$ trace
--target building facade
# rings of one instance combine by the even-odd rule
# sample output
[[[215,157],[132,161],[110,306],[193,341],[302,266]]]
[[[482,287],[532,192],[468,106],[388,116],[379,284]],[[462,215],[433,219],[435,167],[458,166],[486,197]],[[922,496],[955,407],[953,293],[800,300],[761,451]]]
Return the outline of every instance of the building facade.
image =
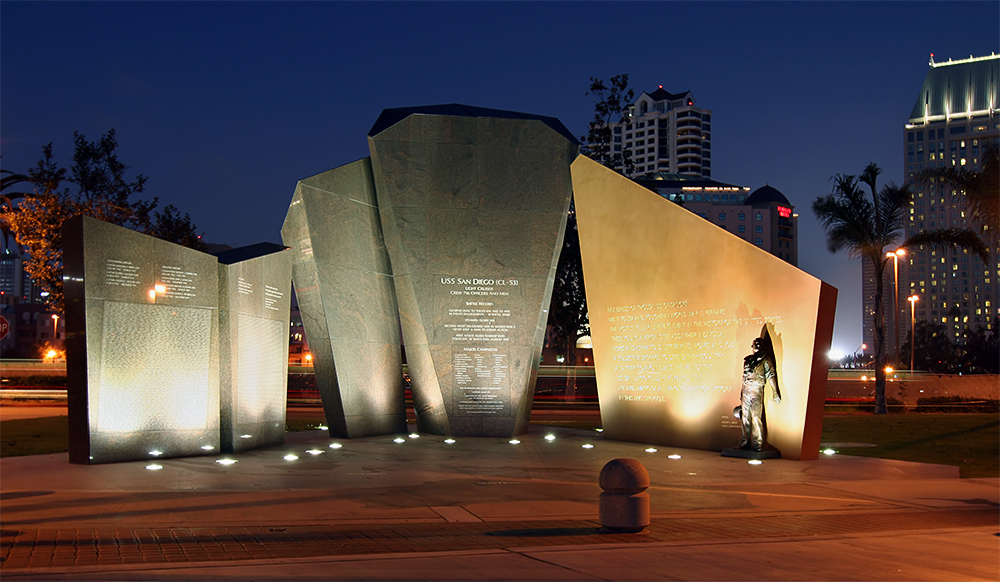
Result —
[[[660,172],[666,172],[706,178],[711,178],[711,111],[696,107],[693,95],[690,91],[678,94],[669,93],[661,87],[651,93],[643,92],[631,107],[624,120],[612,125],[614,153],[629,153],[634,164],[634,171],[626,174],[629,178]]]
[[[790,263],[797,266],[797,215],[788,199],[779,190],[767,185],[751,192],[749,187],[737,186],[711,180],[676,174],[658,173],[635,180],[638,183],[737,236]]]
[[[966,205],[964,192],[942,184],[924,185],[916,179],[921,170],[952,167],[970,170],[980,170],[986,148],[1000,142],[1000,118],[997,111],[997,95],[1000,82],[1000,55],[937,63],[931,60],[928,72],[903,130],[902,152],[904,175],[914,194],[905,219],[905,236],[924,230],[948,228],[970,228],[989,235]],[[909,249],[900,261],[899,310],[895,314],[891,283],[886,286],[886,337],[892,342],[896,321],[909,323],[911,317],[908,296],[917,295],[914,318],[944,325],[953,344],[963,345],[965,330],[974,331],[978,325],[991,330],[1000,297],[1000,258],[994,233],[990,261],[985,266],[980,258],[962,249],[941,250],[924,247]],[[872,326],[871,303],[865,303],[865,341],[869,340]],[[885,273],[888,279],[893,277],[891,259]],[[905,343],[909,329],[904,323],[901,338]]]

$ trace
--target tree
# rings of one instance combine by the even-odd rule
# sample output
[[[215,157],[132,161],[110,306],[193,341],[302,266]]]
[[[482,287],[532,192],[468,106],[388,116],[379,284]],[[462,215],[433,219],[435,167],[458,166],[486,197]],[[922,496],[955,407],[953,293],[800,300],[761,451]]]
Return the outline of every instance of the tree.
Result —
[[[922,230],[899,242],[903,233],[904,211],[913,195],[908,187],[900,187],[891,183],[879,189],[876,182],[882,170],[872,162],[859,176],[840,174],[833,177],[834,186],[832,194],[818,197],[813,203],[812,210],[827,233],[828,250],[834,253],[844,249],[850,256],[867,262],[873,267],[876,284],[874,303],[874,362],[876,382],[875,414],[886,414],[885,387],[885,369],[886,365],[883,278],[887,261],[886,250],[921,245],[944,247],[956,245],[975,251],[985,263],[988,259],[988,251],[976,233],[968,229]],[[863,186],[868,186],[870,197],[864,193]]]
[[[567,378],[566,389],[568,394],[575,386],[575,366],[577,362],[576,345],[578,339],[589,334],[589,318],[586,303],[586,295],[582,270],[582,261],[574,206],[570,206],[563,246],[556,272],[549,311],[548,324],[552,339],[551,343],[559,353],[566,353],[566,366],[570,372]]]
[[[967,169],[963,166],[927,169],[917,173],[916,182],[928,185],[937,182],[964,193],[966,203],[974,218],[978,219],[986,228],[981,233],[986,240],[996,244],[1000,238],[1000,145],[991,144],[984,147],[980,169]]]
[[[912,351],[915,362],[909,364],[912,370],[918,369],[938,373],[947,373],[952,371],[956,363],[955,358],[956,354],[955,349],[949,338],[944,324],[922,320],[915,323],[915,330],[909,333],[906,341],[901,348],[907,361],[911,352],[911,344],[915,335],[916,341],[915,347]]]
[[[992,324],[992,329],[987,329],[978,324],[974,331],[966,329],[965,334],[965,351],[962,364],[969,373],[988,374],[1000,374],[1000,317],[995,317]]]
[[[86,215],[202,250],[206,247],[195,233],[195,228],[188,215],[183,216],[170,204],[161,211],[155,211],[158,199],[148,201],[132,198],[145,190],[146,178],[140,174],[130,181],[125,176],[128,167],[118,160],[115,132],[112,128],[96,142],[90,142],[81,133],[74,133],[73,165],[68,169],[58,166],[51,143],[43,147],[42,159],[26,174],[35,191],[21,195],[16,206],[9,204],[1,209],[4,224],[14,234],[18,245],[25,249],[29,257],[24,266],[26,272],[47,296],[46,301],[55,311],[62,311],[64,302],[62,279],[62,228],[65,221],[73,216]]]
[[[624,120],[634,98],[634,91],[628,87],[628,74],[622,74],[611,77],[609,84],[592,76],[590,88],[586,94],[596,96],[594,117],[589,126],[588,134],[581,137],[582,146],[581,151],[590,158],[607,167],[628,175],[633,174],[634,166],[630,152],[623,148],[621,152],[613,152],[613,133],[612,124]]]
[[[16,185],[30,182],[31,177],[23,174],[18,174],[8,170],[0,170],[0,210],[0,231],[2,231],[3,245],[6,249],[9,243],[9,239],[13,234],[10,229],[7,213],[13,211],[13,201],[21,198],[27,194],[24,192],[9,192],[8,190]]]

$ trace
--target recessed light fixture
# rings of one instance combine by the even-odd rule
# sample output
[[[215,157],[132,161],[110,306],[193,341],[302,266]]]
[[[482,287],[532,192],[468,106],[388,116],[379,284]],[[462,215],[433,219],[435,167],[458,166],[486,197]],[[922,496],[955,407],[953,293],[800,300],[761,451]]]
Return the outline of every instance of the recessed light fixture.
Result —
[[[208,451],[210,450],[214,450],[215,447],[211,445],[204,445],[200,447],[202,448],[200,449]]]
[[[752,459],[748,461],[748,464],[755,465],[761,465],[762,463],[762,461],[758,459]]]
[[[329,430],[329,427],[325,425],[319,425],[318,424],[317,429],[322,430]]]
[[[582,448],[589,449],[595,448],[594,447],[594,445],[589,443],[587,443],[582,445]]]
[[[315,456],[316,455],[320,455],[324,453],[324,451],[317,449],[310,449],[306,451],[306,452],[311,455]]]
[[[668,459],[672,459],[675,460],[683,458],[678,454],[670,454],[672,455],[668,455]]]
[[[520,444],[521,441],[517,439],[511,439],[510,441],[509,439],[509,444],[512,444],[517,445],[515,444]]]
[[[827,448],[822,451],[825,455],[831,456],[837,453],[835,450],[831,448]]]
[[[215,461],[218,464],[227,466],[230,465],[237,463],[238,461],[234,459],[230,459],[226,458],[227,459],[219,459]]]
[[[163,468],[161,465],[157,464],[151,464],[144,467],[148,470],[154,471],[159,470]]]
[[[329,445],[330,450],[331,449],[337,449],[342,448],[342,444],[340,443],[333,443]]]
[[[241,439],[247,439],[252,438],[252,435],[249,434],[245,434],[240,436]]]
[[[420,437],[420,435],[416,433],[412,433],[408,435],[410,439],[415,439]]]
[[[398,443],[404,443],[405,441],[406,440],[400,437],[396,437],[397,438],[393,439],[393,442]]]
[[[159,450],[153,450],[148,453],[152,456],[157,457],[163,454],[163,452]]]
[[[451,438],[448,438],[444,440],[444,443],[449,444],[453,444],[457,441],[456,440]]]
[[[296,460],[300,457],[294,454],[288,454],[283,457],[284,461],[285,460],[291,461]]]
[[[645,452],[650,453],[656,453],[658,450],[656,448],[650,447],[645,449]]]

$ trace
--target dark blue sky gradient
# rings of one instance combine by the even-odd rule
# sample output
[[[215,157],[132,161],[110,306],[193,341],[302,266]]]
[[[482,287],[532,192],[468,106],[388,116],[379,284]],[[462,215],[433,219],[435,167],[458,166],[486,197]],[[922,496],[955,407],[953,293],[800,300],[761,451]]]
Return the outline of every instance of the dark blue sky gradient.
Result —
[[[38,160],[43,144],[54,141],[57,153],[68,163],[74,129],[94,139],[111,127],[118,131],[121,159],[149,178],[146,195],[188,211],[209,240],[239,246],[265,240],[280,242],[280,227],[296,181],[368,155],[366,133],[384,108],[455,102],[559,117],[575,135],[585,133],[593,99],[585,94],[589,78],[629,73],[636,93],[662,85],[670,92],[693,91],[698,105],[713,111],[713,178],[754,188],[769,184],[784,192],[800,213],[800,267],[840,288],[834,347],[851,352],[861,343],[860,263],[829,253],[809,207],[814,197],[829,192],[831,175],[860,172],[870,160],[883,166],[886,180],[902,180],[902,129],[926,73],[929,52],[939,61],[1000,52],[1000,5],[996,2],[792,2],[492,3],[188,2],[27,3],[5,0],[0,5],[0,152],[3,168],[23,172]],[[661,243],[673,253],[688,241],[671,241],[667,232]]]

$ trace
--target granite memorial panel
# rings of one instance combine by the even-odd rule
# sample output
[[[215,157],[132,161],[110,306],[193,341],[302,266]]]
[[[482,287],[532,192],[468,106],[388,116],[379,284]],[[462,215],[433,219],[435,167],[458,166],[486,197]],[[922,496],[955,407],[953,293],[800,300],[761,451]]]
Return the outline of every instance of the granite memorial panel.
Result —
[[[296,187],[282,230],[282,237],[293,253],[293,279],[305,331],[312,354],[317,383],[331,436],[353,437],[406,432],[406,424],[399,323],[391,270],[381,232],[370,159],[365,159],[301,180]]]
[[[769,396],[762,402],[767,429],[767,442],[788,459],[815,459],[818,455],[827,372],[826,356],[832,337],[836,290],[825,283],[581,155],[571,166],[604,435],[612,439],[722,451],[741,440],[741,424],[733,409],[739,409],[745,357],[764,328],[773,346],[774,366],[781,399],[779,404]]]
[[[219,324],[221,451],[231,453],[285,443],[289,312],[290,308],[291,254],[284,246],[268,243],[267,242],[217,253],[220,292]]]
[[[64,275],[67,327],[67,380],[71,462],[87,464],[208,454],[220,448],[218,341],[218,265],[215,257],[82,215],[68,220],[64,233]]]
[[[526,432],[556,265],[565,227],[572,186],[568,167],[579,151],[573,136],[554,118],[454,105],[385,110],[368,135],[380,220],[391,265],[418,426],[421,432],[462,436],[509,436]]]

